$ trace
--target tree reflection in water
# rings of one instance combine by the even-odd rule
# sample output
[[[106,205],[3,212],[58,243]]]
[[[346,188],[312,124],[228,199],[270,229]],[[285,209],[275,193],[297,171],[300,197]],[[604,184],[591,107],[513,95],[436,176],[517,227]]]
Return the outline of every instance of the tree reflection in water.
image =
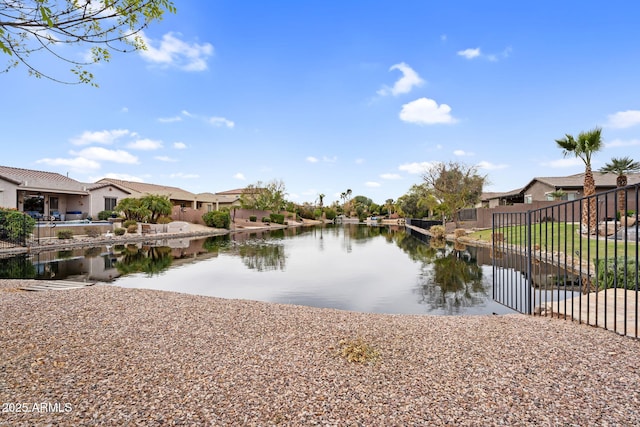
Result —
[[[416,289],[420,303],[428,306],[430,311],[440,310],[452,315],[460,312],[462,308],[476,306],[484,304],[487,298],[487,291],[484,287],[482,269],[477,263],[475,255],[476,248],[471,248],[449,244],[440,245],[430,239],[421,241],[407,233],[398,233],[396,243],[414,260],[422,263],[421,270]]]
[[[123,275],[141,272],[145,273],[150,277],[158,274],[166,270],[171,266],[173,259],[171,252],[171,248],[163,246],[162,247],[146,246],[139,248],[134,245],[129,245],[120,249],[121,250],[120,257],[116,265],[117,271]]]
[[[203,246],[208,252],[223,253],[239,256],[247,268],[259,271],[279,270],[284,271],[286,264],[286,255],[284,245],[280,241],[285,238],[284,230],[274,230],[267,236],[270,236],[269,241],[264,239],[263,233],[252,233],[248,235],[238,234],[233,236],[233,241],[229,235],[221,236],[214,236],[210,237],[204,242]]]

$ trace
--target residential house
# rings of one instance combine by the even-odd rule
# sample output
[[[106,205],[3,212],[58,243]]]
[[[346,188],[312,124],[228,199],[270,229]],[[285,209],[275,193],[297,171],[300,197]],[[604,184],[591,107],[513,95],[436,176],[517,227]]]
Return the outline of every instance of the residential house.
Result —
[[[0,207],[16,209],[27,213],[36,218],[53,216],[57,219],[64,219],[67,213],[77,219],[85,218],[91,214],[89,201],[90,195],[87,185],[63,175],[56,173],[4,166],[0,166]]]
[[[196,208],[197,200],[196,194],[190,192],[176,187],[154,184],[121,180],[110,178],[103,178],[94,184],[108,184],[123,191],[129,193],[128,197],[139,198],[148,195],[158,195],[168,197],[172,204],[184,208]]]
[[[482,193],[481,207],[491,207],[511,205],[520,203],[531,204],[536,202],[576,200],[583,196],[584,173],[571,175],[562,177],[535,177],[526,185],[522,188],[506,192]],[[617,175],[612,173],[593,172],[596,188],[596,193],[612,190],[616,188],[616,181]],[[627,175],[629,185],[640,183],[640,174],[636,173]]]

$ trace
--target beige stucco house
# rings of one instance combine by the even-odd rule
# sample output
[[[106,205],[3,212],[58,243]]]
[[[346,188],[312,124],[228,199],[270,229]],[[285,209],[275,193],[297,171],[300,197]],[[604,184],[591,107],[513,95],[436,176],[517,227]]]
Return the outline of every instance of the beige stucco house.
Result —
[[[36,218],[47,218],[54,215],[58,219],[64,218],[68,213],[78,219],[91,215],[90,206],[90,194],[85,184],[60,174],[56,173],[4,166],[0,166],[0,207],[16,209],[28,213]]]

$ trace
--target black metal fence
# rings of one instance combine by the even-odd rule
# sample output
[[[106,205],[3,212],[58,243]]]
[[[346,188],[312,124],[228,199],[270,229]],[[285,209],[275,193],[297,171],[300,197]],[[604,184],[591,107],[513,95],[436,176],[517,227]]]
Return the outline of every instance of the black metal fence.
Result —
[[[638,198],[640,185],[632,185],[621,189],[604,192],[585,198],[525,212],[509,213],[494,213],[492,232],[493,283],[494,299],[522,313],[559,317],[612,330],[623,335],[639,338],[639,296]]]

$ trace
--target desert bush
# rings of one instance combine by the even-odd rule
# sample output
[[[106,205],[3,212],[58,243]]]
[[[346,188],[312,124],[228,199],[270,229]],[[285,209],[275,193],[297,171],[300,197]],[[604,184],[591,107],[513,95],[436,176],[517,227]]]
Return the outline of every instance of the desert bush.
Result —
[[[441,225],[433,225],[429,230],[430,233],[434,238],[439,239],[444,239],[445,237],[445,227]]]
[[[202,218],[205,224],[210,227],[219,228],[229,229],[231,221],[229,212],[221,211],[212,211],[204,214]]]
[[[170,217],[164,216],[162,216],[158,218],[156,222],[158,224],[167,224],[173,222],[173,221]]]
[[[58,239],[71,239],[73,238],[73,234],[71,230],[59,230],[57,234]]]
[[[623,257],[596,260],[596,272],[598,288],[601,290],[615,287],[620,288],[625,288],[631,290],[635,290],[637,285],[640,289],[640,283],[636,284],[636,274],[638,266],[635,259],[627,259]]]
[[[261,221],[264,223],[269,223],[271,222],[269,217],[263,217]]]
[[[100,234],[100,230],[96,227],[85,227],[85,233],[87,236],[92,238],[99,237],[101,233]]]
[[[325,208],[325,210],[324,212],[327,220],[333,220],[336,218],[337,214],[335,210],[331,208]]]
[[[125,220],[123,223],[123,227],[128,229],[131,225],[136,225],[137,227],[137,221],[133,220]]]
[[[285,219],[283,214],[271,213],[270,216],[270,221],[279,224],[283,224]]]
[[[132,233],[137,233],[138,229],[138,225],[136,224],[130,224],[130,225],[126,227],[126,228],[127,233],[134,234]]]
[[[256,222],[257,220],[257,216],[253,215],[252,214],[249,218],[250,222]]]
[[[114,211],[106,210],[102,211],[101,210],[98,214],[98,219],[103,221],[106,220],[114,215],[115,213]]]
[[[454,231],[454,235],[456,239],[460,237],[462,237],[466,235],[466,230],[462,229],[455,229]]]
[[[121,236],[125,234],[126,230],[127,229],[119,227],[114,229],[114,234],[117,236]]]
[[[2,229],[0,232],[0,239],[16,240],[33,232],[36,223],[35,219],[30,216],[18,211],[14,209],[4,209],[0,208],[0,225],[2,225]]]

